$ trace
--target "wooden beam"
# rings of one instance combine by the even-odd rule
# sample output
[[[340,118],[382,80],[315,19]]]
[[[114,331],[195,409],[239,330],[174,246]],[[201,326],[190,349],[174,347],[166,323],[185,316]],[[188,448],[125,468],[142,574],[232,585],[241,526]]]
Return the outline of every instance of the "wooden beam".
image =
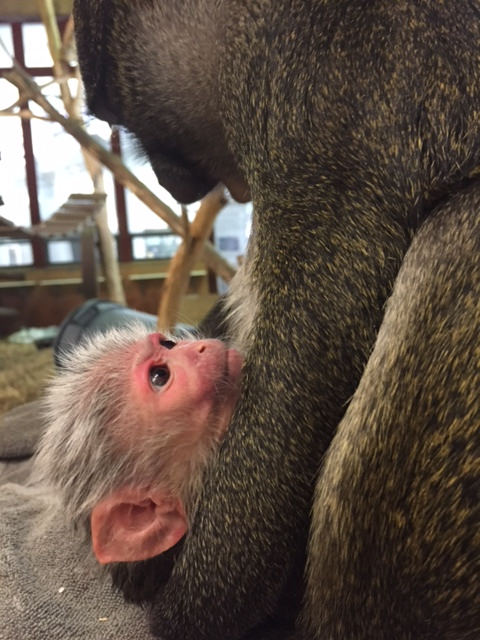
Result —
[[[194,264],[202,254],[206,239],[210,236],[214,221],[218,213],[226,203],[225,192],[223,185],[219,185],[204,197],[193,221],[185,235],[182,243],[171,261],[166,281],[163,288],[158,313],[158,327],[160,331],[171,330],[177,321],[182,298],[187,291],[191,273]]]
[[[0,0],[0,21],[33,20],[41,20],[40,13],[37,5],[36,0]],[[61,17],[68,16],[72,10],[72,0],[53,0],[55,10],[57,17]]]

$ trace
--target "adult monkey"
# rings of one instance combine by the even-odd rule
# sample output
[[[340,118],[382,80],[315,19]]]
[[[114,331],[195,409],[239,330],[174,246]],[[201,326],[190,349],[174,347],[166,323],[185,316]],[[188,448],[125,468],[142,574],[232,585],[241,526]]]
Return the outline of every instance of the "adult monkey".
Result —
[[[243,393],[216,467],[207,476],[203,502],[168,585],[157,594],[152,613],[153,629],[167,639],[236,638],[273,612],[303,552],[315,471],[359,379],[382,317],[383,307],[413,233],[421,221],[450,193],[459,190],[480,159],[479,82],[480,2],[466,0],[461,6],[433,1],[259,0],[106,1],[76,0],[75,11],[79,55],[90,108],[100,116],[127,126],[140,139],[162,184],[183,202],[199,198],[220,179],[241,199],[250,190],[255,207],[254,233],[246,264],[232,297],[237,319],[231,329],[235,339],[248,348],[244,370]],[[313,566],[307,597],[313,631],[321,637],[345,638],[340,617],[328,626],[314,612],[336,603],[334,593],[347,605],[354,590],[369,586],[351,576],[350,589],[322,593],[323,562],[311,551],[312,564],[318,563],[320,584],[311,587],[317,572]],[[391,622],[394,597],[375,613],[386,638],[393,628],[399,638],[418,637],[413,616],[402,627]],[[321,524],[322,488],[317,498],[315,531],[329,532]],[[330,546],[341,554],[341,539],[332,538]]]

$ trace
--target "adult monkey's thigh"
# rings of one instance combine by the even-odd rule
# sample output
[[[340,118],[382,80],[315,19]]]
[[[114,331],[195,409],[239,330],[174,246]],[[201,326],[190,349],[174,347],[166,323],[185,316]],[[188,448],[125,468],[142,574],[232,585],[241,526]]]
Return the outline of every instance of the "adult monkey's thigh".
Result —
[[[409,638],[466,640],[480,637],[480,184],[453,198],[422,226],[414,240],[398,276],[375,347],[357,391],[331,445],[316,493],[309,561],[308,612],[312,637],[364,640],[405,640]]]

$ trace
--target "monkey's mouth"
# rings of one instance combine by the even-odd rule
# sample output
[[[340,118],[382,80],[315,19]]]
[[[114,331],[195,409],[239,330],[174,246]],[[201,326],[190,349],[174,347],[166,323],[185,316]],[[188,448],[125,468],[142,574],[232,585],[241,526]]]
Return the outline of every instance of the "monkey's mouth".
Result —
[[[251,199],[249,187],[240,175],[233,176],[211,177],[199,167],[193,167],[182,161],[178,161],[170,155],[163,152],[147,153],[152,167],[160,184],[179,202],[186,204],[200,200],[219,183],[223,182],[236,202],[245,203]]]
[[[158,152],[148,153],[152,168],[160,184],[179,202],[187,204],[197,201],[201,199],[218,184],[219,180],[208,177],[197,168],[190,167],[168,155]]]

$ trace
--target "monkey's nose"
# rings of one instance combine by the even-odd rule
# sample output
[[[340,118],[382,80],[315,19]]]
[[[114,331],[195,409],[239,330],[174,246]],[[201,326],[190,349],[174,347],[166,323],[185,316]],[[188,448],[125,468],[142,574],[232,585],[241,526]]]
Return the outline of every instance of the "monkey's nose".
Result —
[[[176,343],[174,341],[167,339],[160,339],[159,342],[160,345],[165,348],[170,350],[171,349],[176,346]]]
[[[176,342],[169,339],[163,334],[156,332],[158,333],[153,333],[148,336],[153,346],[156,347],[159,345],[169,350],[176,346]]]

